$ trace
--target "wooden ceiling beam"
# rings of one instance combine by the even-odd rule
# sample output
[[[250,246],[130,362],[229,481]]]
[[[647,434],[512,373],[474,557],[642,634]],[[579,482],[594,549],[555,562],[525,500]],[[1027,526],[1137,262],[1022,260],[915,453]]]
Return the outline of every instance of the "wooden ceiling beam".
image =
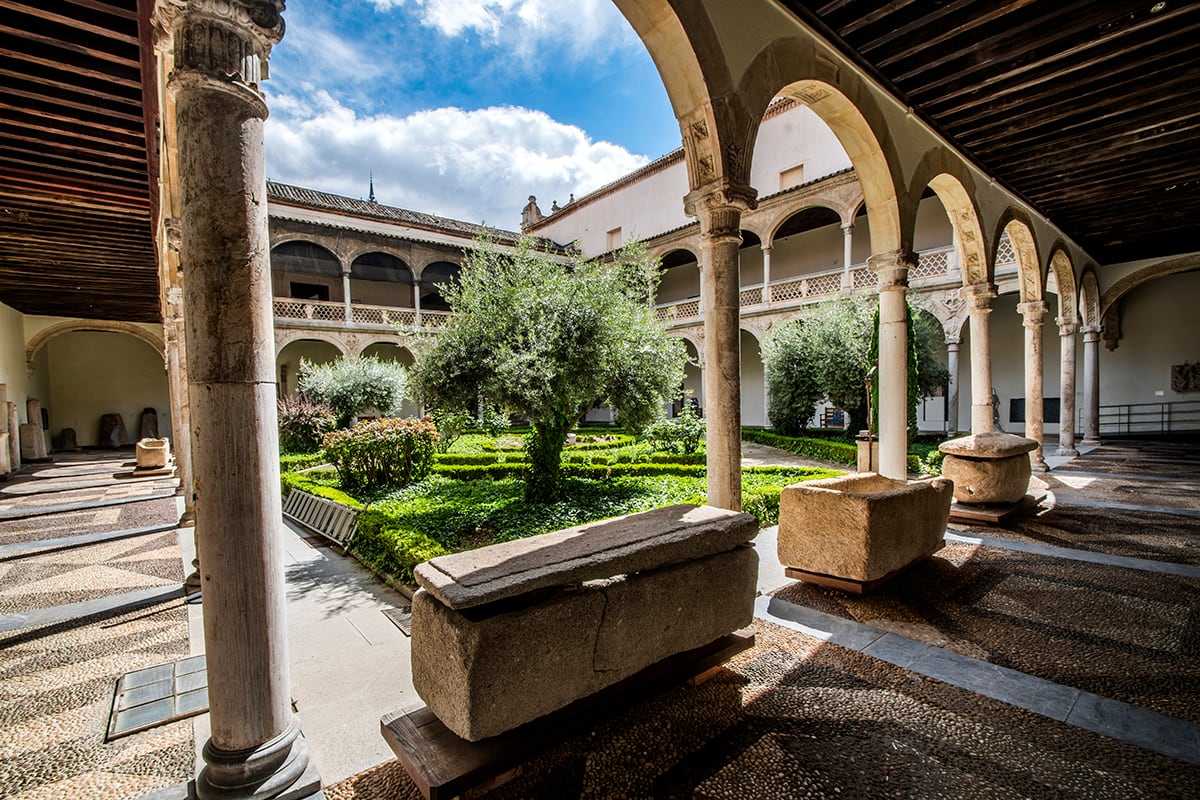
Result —
[[[41,7],[32,6],[13,0],[0,0],[0,9],[6,9],[11,12],[26,14],[39,19],[66,27],[74,31],[84,31],[98,36],[127,44],[138,45],[137,37],[109,27],[93,24],[79,17],[70,17],[56,13]]]
[[[135,70],[141,69],[139,61],[118,54],[36,33],[28,30],[13,27],[6,24],[0,24],[0,32],[49,48],[66,51],[85,56],[92,59],[125,67]]]
[[[143,122],[140,114],[122,110],[106,105],[76,101],[69,98],[20,89],[10,83],[0,88],[0,93],[6,96],[17,97],[59,108],[71,108],[93,114],[136,122]]]
[[[4,47],[0,47],[0,55],[16,60],[56,70],[72,70],[81,75],[102,83],[137,89],[140,94],[141,86],[140,81],[134,78],[114,74],[84,63],[66,62],[40,56],[31,52]]]

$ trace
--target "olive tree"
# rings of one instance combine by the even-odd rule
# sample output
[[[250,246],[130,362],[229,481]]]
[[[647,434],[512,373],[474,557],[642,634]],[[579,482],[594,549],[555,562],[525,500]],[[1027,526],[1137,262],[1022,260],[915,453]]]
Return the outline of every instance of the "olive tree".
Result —
[[[349,427],[355,416],[368,409],[375,409],[386,416],[394,413],[400,406],[406,394],[408,381],[404,366],[396,362],[380,360],[374,357],[350,358],[341,357],[324,364],[315,364],[302,358],[299,371],[298,384],[300,396],[310,401],[323,403],[333,409],[339,429]]]
[[[638,432],[656,419],[682,383],[686,354],[684,342],[668,337],[651,304],[659,271],[640,243],[629,243],[608,260],[584,261],[576,252],[550,253],[533,237],[523,236],[512,250],[503,250],[491,241],[481,239],[469,253],[457,281],[444,285],[442,293],[454,314],[428,350],[421,354],[414,369],[414,382],[427,405],[437,408],[472,408],[481,396],[503,409],[528,417],[534,428],[525,445],[531,465],[526,476],[526,498],[535,502],[550,502],[558,496],[561,452],[566,434],[590,408],[603,404],[614,406],[624,427]]]

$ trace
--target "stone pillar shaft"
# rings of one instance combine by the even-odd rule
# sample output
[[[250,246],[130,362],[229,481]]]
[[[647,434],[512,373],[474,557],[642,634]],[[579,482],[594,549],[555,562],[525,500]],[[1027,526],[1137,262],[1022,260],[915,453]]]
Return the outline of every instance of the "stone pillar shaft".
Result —
[[[959,336],[946,336],[947,362],[949,377],[947,391],[947,404],[946,435],[953,436],[958,432],[959,408],[959,352],[961,341]]]
[[[704,379],[706,404],[707,498],[709,505],[741,511],[740,347],[739,247],[741,242],[740,223],[742,211],[753,205],[753,189],[717,184],[694,191],[685,200],[687,212],[699,218],[701,230],[702,302],[705,341],[704,356]]]
[[[763,290],[762,301],[768,304],[771,300],[770,294],[771,270],[771,259],[772,247],[769,245],[762,247],[763,265]]]
[[[878,275],[879,299],[879,344],[878,367],[879,396],[877,414],[879,433],[879,474],[902,481],[907,478],[908,382],[908,342],[906,316],[907,272],[915,262],[913,254],[903,251],[893,253],[872,255],[868,261],[868,267]]]
[[[1025,437],[1037,441],[1037,447],[1029,453],[1032,470],[1041,472],[1048,470],[1043,453],[1044,427],[1043,402],[1044,393],[1043,354],[1043,320],[1048,306],[1042,301],[1032,301],[1019,304],[1018,309],[1022,316],[1025,333]]]
[[[989,319],[992,298],[997,295],[994,285],[984,283],[963,287],[962,294],[968,304],[971,339],[971,434],[976,435],[993,431],[992,381],[991,376]]]
[[[272,797],[295,785],[305,771],[309,758],[291,709],[280,504],[272,307],[263,136],[267,107],[258,89],[271,45],[282,35],[281,1],[260,0],[238,3],[192,0],[174,22],[175,67],[170,80],[178,122],[178,164],[186,340],[191,408],[193,473],[197,515],[204,528],[198,540],[203,595],[211,732],[203,753],[206,765],[196,781],[200,798]]]
[[[854,228],[853,224],[843,224],[841,227],[844,235],[843,240],[843,264],[842,289],[847,292],[851,290],[852,286],[851,270],[852,254],[853,234]]]
[[[413,294],[415,314],[415,323],[419,328],[421,324],[421,308],[420,281],[414,274],[413,283]]]
[[[352,312],[351,287],[351,275],[349,269],[343,269],[342,274],[344,313],[344,320],[348,324],[353,322]]]
[[[1061,341],[1061,385],[1059,446],[1056,455],[1071,457],[1079,455],[1075,445],[1075,339],[1077,324],[1072,320],[1058,318]]]
[[[1087,326],[1082,328],[1084,345],[1083,358],[1083,393],[1084,397],[1083,422],[1084,444],[1093,445],[1100,445],[1099,415],[1099,344],[1101,336],[1101,328],[1097,326]]]
[[[184,499],[184,517],[190,520],[194,514],[195,503],[191,454],[191,427],[184,323],[181,314],[168,319],[164,323],[168,388],[171,406],[172,428],[174,437],[173,446],[176,476],[179,481],[179,493]]]

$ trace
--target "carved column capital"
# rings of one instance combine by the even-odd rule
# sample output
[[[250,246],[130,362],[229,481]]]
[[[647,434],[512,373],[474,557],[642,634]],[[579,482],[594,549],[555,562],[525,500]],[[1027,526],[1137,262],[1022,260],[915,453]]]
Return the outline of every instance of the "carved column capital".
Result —
[[[1025,327],[1040,327],[1043,323],[1045,315],[1048,309],[1047,304],[1043,301],[1030,301],[1017,304],[1017,309],[1023,318],[1023,323]]]
[[[684,199],[686,215],[698,218],[701,230],[701,238],[710,242],[741,241],[740,225],[741,214],[756,207],[756,191],[748,186],[735,184],[725,178],[691,191]]]
[[[867,268],[877,275],[879,292],[906,288],[908,284],[907,279],[909,270],[917,265],[917,256],[912,252],[902,249],[891,252],[870,255],[867,260]]]
[[[961,336],[946,336],[944,341],[949,350],[957,351],[961,344]]]
[[[983,282],[968,285],[960,288],[960,295],[967,304],[969,313],[984,312],[990,312],[992,300],[999,294],[996,287],[993,283]]]
[[[1103,330],[1101,326],[1095,325],[1080,326],[1079,330],[1083,335],[1083,341],[1086,343],[1095,343],[1100,340]]]
[[[160,3],[163,20],[169,20],[174,47],[175,62],[167,87],[174,93],[191,89],[211,89],[236,94],[252,104],[257,114],[265,119],[267,108],[258,84],[269,77],[268,61],[271,49],[284,35],[284,22],[281,16],[285,0],[165,0]]]
[[[1077,321],[1072,318],[1057,317],[1056,322],[1059,328],[1060,336],[1064,337],[1072,337],[1078,332],[1079,328]]]

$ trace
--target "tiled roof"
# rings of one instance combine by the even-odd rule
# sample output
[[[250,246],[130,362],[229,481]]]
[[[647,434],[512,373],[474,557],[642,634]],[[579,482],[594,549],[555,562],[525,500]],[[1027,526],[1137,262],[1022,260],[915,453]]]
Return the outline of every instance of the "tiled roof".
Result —
[[[520,235],[515,232],[497,229],[425,213],[342,196],[316,190],[268,181],[267,186],[268,200],[277,201],[337,212],[356,217],[376,219],[472,238],[486,233],[502,243],[514,244]]]

